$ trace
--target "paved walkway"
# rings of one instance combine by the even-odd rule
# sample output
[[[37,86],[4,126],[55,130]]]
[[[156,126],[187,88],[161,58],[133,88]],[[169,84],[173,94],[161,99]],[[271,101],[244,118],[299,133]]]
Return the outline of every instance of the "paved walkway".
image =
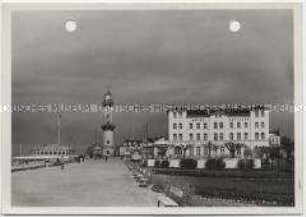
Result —
[[[12,173],[12,205],[15,206],[156,206],[159,194],[154,192],[148,188],[140,188],[134,180],[131,174],[121,160],[111,159],[106,163],[103,161],[89,161],[79,164],[75,163],[66,165],[65,169],[61,171],[60,167],[55,167],[26,171]]]

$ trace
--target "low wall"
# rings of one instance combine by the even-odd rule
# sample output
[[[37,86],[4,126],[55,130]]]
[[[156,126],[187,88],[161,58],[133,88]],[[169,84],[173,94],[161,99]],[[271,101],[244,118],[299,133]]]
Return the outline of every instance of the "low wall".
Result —
[[[239,162],[240,158],[227,158],[223,159],[225,163],[225,168],[228,169],[233,169],[237,168],[238,160]]]
[[[254,160],[254,169],[260,169],[262,167],[261,163],[261,159],[257,158],[255,159]]]
[[[147,162],[147,166],[150,167],[154,167],[155,160],[153,159],[148,159]]]
[[[180,166],[180,160],[178,159],[173,159],[169,160],[169,167],[175,168],[179,168]]]
[[[202,169],[205,168],[206,159],[200,159],[202,160],[197,160],[197,167],[198,169]]]

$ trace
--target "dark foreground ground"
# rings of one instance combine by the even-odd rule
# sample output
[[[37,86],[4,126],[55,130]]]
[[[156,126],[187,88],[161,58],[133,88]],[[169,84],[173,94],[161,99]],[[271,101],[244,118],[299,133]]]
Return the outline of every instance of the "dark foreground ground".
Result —
[[[180,201],[185,205],[207,205],[209,206],[222,205],[226,204],[226,201],[231,201],[248,204],[271,206],[293,206],[294,194],[294,179],[286,177],[282,178],[279,177],[275,178],[270,177],[268,178],[234,177],[202,177],[180,176],[173,175],[155,174],[153,177],[153,183],[166,187],[169,186],[176,186],[181,189],[183,189],[184,195],[180,198],[173,195],[174,199]],[[203,198],[215,198],[216,202],[215,203],[204,199]],[[202,198],[202,200],[198,199],[191,199],[190,195]],[[217,199],[226,199],[221,201]]]

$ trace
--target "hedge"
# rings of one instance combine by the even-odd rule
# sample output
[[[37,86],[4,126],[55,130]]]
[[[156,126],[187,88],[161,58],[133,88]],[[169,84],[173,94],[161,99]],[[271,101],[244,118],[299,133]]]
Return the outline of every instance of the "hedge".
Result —
[[[205,168],[209,170],[221,170],[225,168],[225,163],[222,158],[209,158],[205,163]]]
[[[159,160],[155,160],[154,165],[154,167],[159,168],[161,163]]]
[[[168,168],[169,166],[169,161],[167,160],[163,160],[160,164],[159,166],[162,168]]]
[[[193,159],[189,158],[191,159],[181,159],[180,163],[180,167],[182,168],[189,169],[195,169],[197,166],[197,160]]]
[[[254,169],[254,160],[252,159],[240,159],[238,162],[238,168],[241,170],[250,170]]]

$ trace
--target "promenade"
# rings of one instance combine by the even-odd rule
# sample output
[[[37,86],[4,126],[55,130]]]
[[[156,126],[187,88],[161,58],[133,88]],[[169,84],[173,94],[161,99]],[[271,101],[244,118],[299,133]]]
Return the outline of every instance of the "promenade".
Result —
[[[104,161],[95,161],[89,160],[81,163],[67,164],[63,170],[58,167],[43,168],[35,170],[23,171],[12,173],[12,205],[15,206],[157,206],[157,197],[160,195],[149,188],[140,188],[135,181],[123,162],[117,159],[110,159],[106,164]]]

